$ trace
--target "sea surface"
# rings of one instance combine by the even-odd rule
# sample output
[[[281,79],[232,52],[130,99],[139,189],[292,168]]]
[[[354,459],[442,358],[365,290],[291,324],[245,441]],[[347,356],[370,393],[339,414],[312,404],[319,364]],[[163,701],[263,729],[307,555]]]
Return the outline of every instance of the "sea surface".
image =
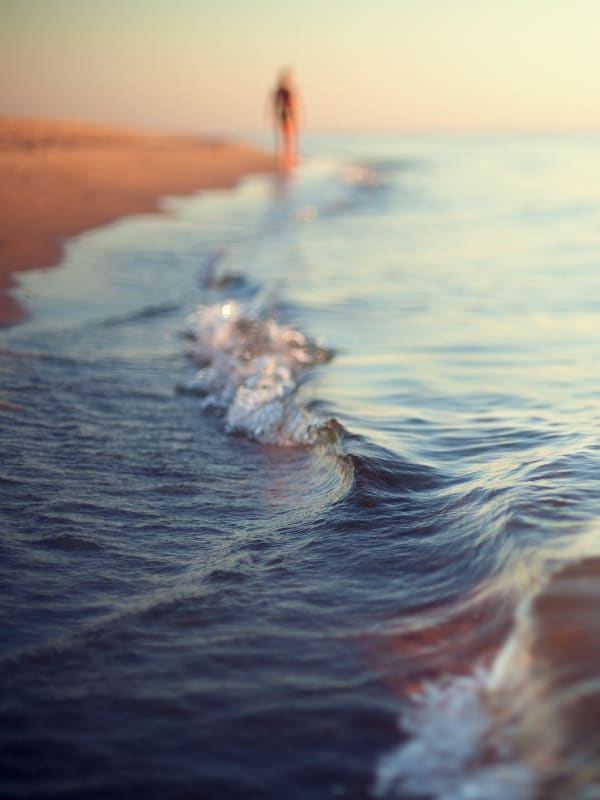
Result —
[[[305,137],[303,164],[293,175],[251,177],[234,189],[164,201],[166,214],[131,217],[70,240],[61,267],[21,275],[19,296],[30,311],[26,323],[0,331],[0,687],[0,797],[9,798],[143,798],[231,800],[411,799],[470,800],[589,800],[600,797],[600,140],[591,136],[424,137],[349,135]]]

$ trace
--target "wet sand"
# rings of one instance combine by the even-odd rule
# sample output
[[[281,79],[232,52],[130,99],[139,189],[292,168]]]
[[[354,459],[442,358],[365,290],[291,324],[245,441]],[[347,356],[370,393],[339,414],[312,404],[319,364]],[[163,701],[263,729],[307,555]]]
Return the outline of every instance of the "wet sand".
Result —
[[[54,265],[61,260],[64,240],[92,227],[100,226],[127,214],[159,211],[159,198],[169,195],[183,195],[206,189],[231,187],[245,174],[270,171],[274,166],[272,156],[239,143],[186,136],[164,135],[73,121],[50,121],[0,117],[0,325],[16,323],[24,317],[25,311],[10,294],[14,273],[23,270]]]

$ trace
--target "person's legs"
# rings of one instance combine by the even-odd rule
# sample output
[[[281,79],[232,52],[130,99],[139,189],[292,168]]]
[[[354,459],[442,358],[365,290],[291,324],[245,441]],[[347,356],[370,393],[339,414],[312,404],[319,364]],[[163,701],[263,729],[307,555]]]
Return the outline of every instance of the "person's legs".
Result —
[[[282,127],[283,143],[283,165],[286,170],[291,170],[294,166],[294,151],[293,128],[292,124],[288,121],[285,121]]]

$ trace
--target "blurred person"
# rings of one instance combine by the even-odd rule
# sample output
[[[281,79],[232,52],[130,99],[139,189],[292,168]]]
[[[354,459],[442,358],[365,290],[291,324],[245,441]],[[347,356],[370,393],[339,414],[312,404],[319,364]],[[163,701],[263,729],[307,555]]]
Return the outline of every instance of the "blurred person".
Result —
[[[272,97],[272,106],[274,115],[275,131],[275,143],[277,163],[282,170],[288,171],[292,170],[298,161],[299,144],[298,127],[298,103],[297,92],[293,84],[290,70],[284,70],[280,75]]]

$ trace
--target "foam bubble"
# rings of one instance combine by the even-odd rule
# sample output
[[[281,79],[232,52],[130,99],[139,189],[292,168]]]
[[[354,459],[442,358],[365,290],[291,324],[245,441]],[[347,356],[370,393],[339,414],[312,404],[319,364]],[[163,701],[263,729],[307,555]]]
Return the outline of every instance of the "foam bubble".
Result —
[[[375,795],[382,798],[417,797],[432,797],[441,800],[505,800],[508,796],[514,800],[527,800],[534,797],[535,775],[528,766],[518,761],[511,751],[510,731],[498,729],[493,712],[493,692],[492,671],[479,667],[471,675],[453,677],[442,682],[425,684],[420,694],[412,698],[400,719],[400,727],[409,737],[407,741],[380,760],[376,770]]]
[[[188,353],[200,367],[195,377],[182,388],[203,396],[202,407],[219,409],[223,414],[225,427],[228,432],[243,434],[262,442],[274,444],[313,444],[319,436],[314,421],[298,400],[297,393],[301,380],[307,369],[328,359],[328,354],[293,327],[280,325],[272,318],[253,311],[239,302],[228,301],[213,305],[199,306],[192,318],[191,341]]]
[[[343,172],[343,180],[348,184],[356,186],[373,187],[379,187],[381,184],[381,177],[377,170],[365,164],[348,163]]]

